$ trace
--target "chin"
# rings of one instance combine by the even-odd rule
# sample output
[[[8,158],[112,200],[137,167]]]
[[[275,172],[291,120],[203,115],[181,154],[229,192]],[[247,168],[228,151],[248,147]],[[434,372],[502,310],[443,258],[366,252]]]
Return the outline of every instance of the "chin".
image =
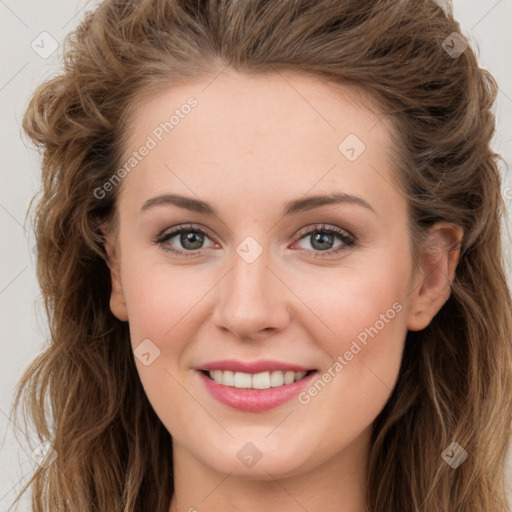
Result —
[[[270,480],[277,477],[281,478],[295,476],[305,472],[311,464],[312,455],[308,456],[308,452],[304,445],[297,447],[294,443],[287,446],[280,442],[279,448],[265,440],[264,435],[258,438],[253,437],[254,441],[250,440],[252,436],[244,436],[244,440],[232,440],[228,443],[217,445],[218,449],[206,453],[196,452],[196,457],[216,472],[249,479]]]

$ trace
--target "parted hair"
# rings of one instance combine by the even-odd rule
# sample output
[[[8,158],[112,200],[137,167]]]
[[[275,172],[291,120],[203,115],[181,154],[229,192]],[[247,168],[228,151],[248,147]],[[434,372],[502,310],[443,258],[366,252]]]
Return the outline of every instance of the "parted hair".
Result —
[[[114,220],[119,187],[100,199],[94,194],[121,165],[130,117],[137,102],[175,84],[214,76],[227,67],[249,74],[289,71],[314,75],[328,83],[353,85],[376,101],[393,126],[394,174],[407,200],[411,245],[417,257],[429,227],[439,221],[449,221],[464,228],[459,260],[449,299],[425,329],[407,333],[399,376],[389,400],[374,422],[366,490],[368,512],[507,512],[503,465],[512,430],[512,303],[506,277],[501,229],[505,216],[499,168],[501,158],[491,147],[495,126],[493,108],[499,87],[490,73],[480,67],[471,43],[458,57],[447,51],[445,40],[455,32],[470,44],[452,13],[431,0],[107,0],[85,15],[79,26],[64,39],[60,72],[36,87],[23,118],[24,133],[42,154],[42,187],[31,203],[38,255],[37,272],[49,325],[49,336],[43,351],[29,366],[18,383],[13,409],[34,424],[40,441],[48,441],[59,456],[51,465],[38,467],[19,496],[30,487],[34,512],[167,512],[173,492],[172,438],[150,405],[138,376],[129,338],[128,324],[115,318],[109,308],[111,286],[101,226]],[[467,451],[469,457],[455,470],[440,455],[455,441]]]

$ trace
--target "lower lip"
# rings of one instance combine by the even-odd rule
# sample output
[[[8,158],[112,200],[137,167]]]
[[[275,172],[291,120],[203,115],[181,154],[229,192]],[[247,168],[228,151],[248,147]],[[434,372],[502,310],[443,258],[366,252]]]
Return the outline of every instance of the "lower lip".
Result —
[[[262,412],[278,406],[290,400],[300,392],[314,377],[318,372],[314,371],[299,381],[289,384],[262,390],[238,388],[220,384],[206,376],[201,370],[199,373],[211,395],[219,401],[233,408],[244,411],[255,412]]]

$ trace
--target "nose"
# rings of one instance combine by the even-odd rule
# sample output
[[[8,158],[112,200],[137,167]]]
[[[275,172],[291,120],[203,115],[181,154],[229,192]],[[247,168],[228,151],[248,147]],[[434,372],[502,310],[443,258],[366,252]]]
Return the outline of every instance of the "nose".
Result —
[[[229,331],[234,338],[247,341],[272,335],[284,329],[290,320],[290,306],[289,301],[290,293],[282,277],[273,269],[269,265],[268,251],[264,250],[255,261],[249,263],[237,254],[234,255],[233,267],[217,287],[218,298],[213,318],[215,325],[223,331]]]

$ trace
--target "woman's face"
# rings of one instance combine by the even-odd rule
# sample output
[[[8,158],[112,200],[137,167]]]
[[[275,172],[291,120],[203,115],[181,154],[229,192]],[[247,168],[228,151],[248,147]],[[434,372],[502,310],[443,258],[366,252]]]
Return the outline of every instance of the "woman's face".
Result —
[[[118,319],[128,320],[137,369],[151,404],[173,438],[175,456],[214,471],[265,479],[302,473],[325,464],[341,464],[350,457],[365,458],[371,425],[388,400],[397,379],[407,329],[423,329],[447,297],[424,299],[425,289],[412,267],[406,203],[393,181],[388,121],[355,102],[349,88],[336,90],[316,79],[287,73],[252,77],[227,71],[213,79],[173,88],[142,103],[133,117],[118,203],[120,225],[117,238],[108,242],[113,284],[111,307]],[[214,381],[202,370],[212,370]]]

